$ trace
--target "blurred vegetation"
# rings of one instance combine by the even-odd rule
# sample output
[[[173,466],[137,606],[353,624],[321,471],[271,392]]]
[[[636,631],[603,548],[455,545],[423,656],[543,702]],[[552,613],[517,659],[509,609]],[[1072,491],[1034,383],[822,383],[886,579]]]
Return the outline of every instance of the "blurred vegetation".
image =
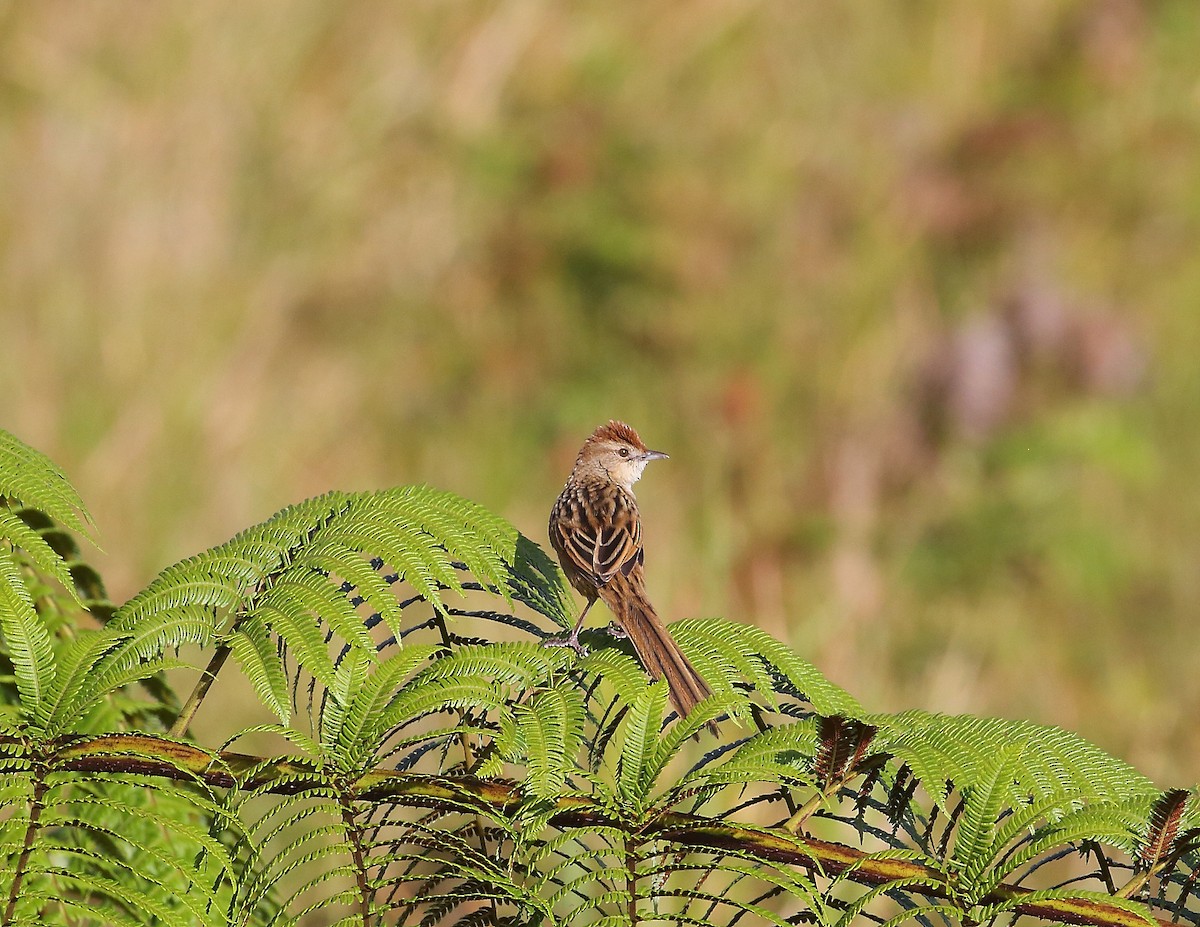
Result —
[[[478,500],[535,537],[584,434],[609,417],[625,418],[672,456],[641,483],[652,593],[670,618],[721,613],[782,635],[875,710],[915,707],[1026,717],[1075,729],[1163,780],[1194,781],[1200,769],[1200,660],[1193,640],[1200,599],[1200,364],[1200,168],[1200,7],[1192,0],[849,3],[498,3],[80,4],[46,0],[0,6],[0,300],[6,361],[0,368],[4,426],[62,463],[96,514],[113,598],[125,599],[167,563],[215,543],[288,503],[319,492],[427,481]]]

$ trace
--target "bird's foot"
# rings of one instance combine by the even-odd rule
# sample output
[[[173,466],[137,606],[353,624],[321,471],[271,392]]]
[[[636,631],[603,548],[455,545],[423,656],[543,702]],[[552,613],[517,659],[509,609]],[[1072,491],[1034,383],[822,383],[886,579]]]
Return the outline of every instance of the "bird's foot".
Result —
[[[579,629],[577,628],[565,636],[553,637],[548,637],[542,640],[542,646],[547,647],[570,647],[581,658],[588,656],[588,648],[579,641]]]
[[[628,634],[622,626],[614,621],[607,626],[606,631],[609,636],[618,639],[624,639],[628,638]]]

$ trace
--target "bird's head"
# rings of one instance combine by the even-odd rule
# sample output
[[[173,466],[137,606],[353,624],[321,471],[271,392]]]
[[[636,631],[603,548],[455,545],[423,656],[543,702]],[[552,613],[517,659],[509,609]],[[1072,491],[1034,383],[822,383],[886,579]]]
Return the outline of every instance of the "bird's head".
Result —
[[[611,421],[597,429],[587,440],[579,452],[574,471],[576,476],[590,475],[604,476],[628,490],[640,478],[647,462],[657,459],[665,459],[669,456],[662,452],[648,449],[634,429],[623,422]]]

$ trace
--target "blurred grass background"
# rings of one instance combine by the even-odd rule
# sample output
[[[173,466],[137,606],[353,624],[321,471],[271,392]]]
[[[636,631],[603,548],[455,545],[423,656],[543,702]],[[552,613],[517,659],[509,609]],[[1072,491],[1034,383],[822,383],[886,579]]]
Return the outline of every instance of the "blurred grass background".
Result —
[[[781,635],[873,709],[912,707],[1020,716],[1073,728],[1166,782],[1200,779],[1200,659],[1194,639],[1200,604],[1200,249],[1200,6],[1192,0],[1013,0],[1005,3],[704,1],[686,4],[504,2],[103,4],[42,0],[0,7],[0,303],[3,315],[2,424],[64,465],[94,512],[105,551],[99,563],[118,602],[171,562],[220,541],[286,504],[323,491],[427,481],[481,501],[545,544],[544,519],[584,435],[611,416],[626,419],[671,456],[638,486],[647,525],[650,589],[669,618],[720,613]]]

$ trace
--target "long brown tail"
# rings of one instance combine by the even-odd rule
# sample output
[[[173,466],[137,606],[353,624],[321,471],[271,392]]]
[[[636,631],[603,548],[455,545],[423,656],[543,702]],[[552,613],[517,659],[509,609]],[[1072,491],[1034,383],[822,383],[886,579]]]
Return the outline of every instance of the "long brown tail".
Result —
[[[622,629],[628,636],[646,672],[654,679],[667,678],[671,702],[681,717],[686,716],[698,703],[712,694],[711,689],[681,651],[646,596],[639,565],[628,577],[618,574],[598,590],[600,596],[616,617]],[[717,728],[710,723],[709,728],[715,733]]]

